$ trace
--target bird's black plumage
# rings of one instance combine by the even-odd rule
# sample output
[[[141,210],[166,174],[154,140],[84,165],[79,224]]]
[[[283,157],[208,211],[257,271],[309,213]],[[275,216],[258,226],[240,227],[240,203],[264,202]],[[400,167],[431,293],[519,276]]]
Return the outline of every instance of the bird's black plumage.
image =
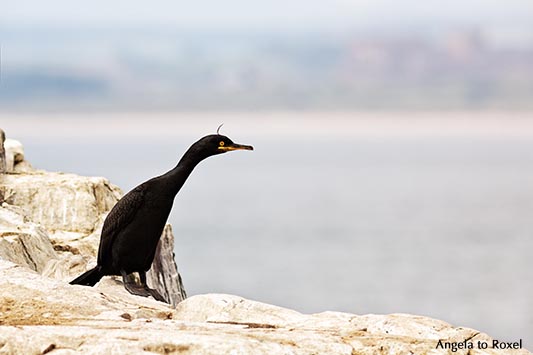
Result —
[[[146,285],[145,273],[150,268],[153,261],[157,245],[170,212],[175,197],[196,165],[209,156],[215,155],[234,150],[254,150],[251,146],[235,144],[226,136],[216,134],[204,137],[192,145],[183,156],[175,168],[160,176],[151,179],[134,188],[120,199],[110,212],[104,222],[98,253],[97,266],[76,278],[70,283],[90,286],[94,286],[104,275],[122,275],[124,280],[126,289],[132,293],[145,296],[150,295],[157,299],[162,300],[161,296],[154,290],[149,289]],[[141,285],[134,285],[127,281],[127,275],[138,271],[141,281]]]

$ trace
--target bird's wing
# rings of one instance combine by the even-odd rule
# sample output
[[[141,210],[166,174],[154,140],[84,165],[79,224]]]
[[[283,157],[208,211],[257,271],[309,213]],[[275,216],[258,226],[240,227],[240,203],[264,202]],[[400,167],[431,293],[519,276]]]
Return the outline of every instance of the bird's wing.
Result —
[[[139,208],[143,205],[145,193],[144,184],[142,184],[133,189],[120,199],[110,212],[106,218],[102,230],[98,254],[98,264],[103,266],[110,262],[112,246],[118,234],[129,224],[133,221]]]

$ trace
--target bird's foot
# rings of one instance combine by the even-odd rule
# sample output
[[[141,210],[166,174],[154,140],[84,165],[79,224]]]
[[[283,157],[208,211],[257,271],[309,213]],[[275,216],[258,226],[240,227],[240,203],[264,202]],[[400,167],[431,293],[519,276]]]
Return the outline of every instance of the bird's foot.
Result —
[[[140,296],[147,297],[152,297],[156,300],[166,303],[171,303],[165,299],[157,290],[149,288],[146,282],[146,276],[145,272],[139,272],[139,280],[136,278],[134,273],[128,274],[124,271],[122,271],[121,274],[123,278],[124,287],[129,293]]]
[[[168,303],[168,302],[157,290],[149,288],[150,287],[140,285],[132,284],[124,284],[125,287],[128,292],[135,295],[146,297],[152,297],[156,300],[161,302]]]
[[[141,285],[134,284],[130,283],[124,283],[124,286],[127,291],[131,294],[139,296],[146,297],[152,296],[152,293],[146,288]]]
[[[157,290],[146,287],[145,290],[147,290],[150,294],[155,300],[160,301],[165,303],[169,303]]]

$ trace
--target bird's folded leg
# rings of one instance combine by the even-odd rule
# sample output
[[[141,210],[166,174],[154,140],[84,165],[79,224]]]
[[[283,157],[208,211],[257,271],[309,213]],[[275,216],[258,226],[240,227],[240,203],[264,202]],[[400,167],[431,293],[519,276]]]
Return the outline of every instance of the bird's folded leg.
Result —
[[[152,296],[152,295],[149,291],[145,285],[139,284],[134,274],[128,274],[124,271],[120,271],[123,279],[123,283],[126,290],[131,294],[146,297]]]
[[[143,285],[146,291],[148,291],[151,296],[156,300],[166,303],[170,303],[156,290],[148,287],[148,286],[146,282],[146,273],[144,272],[139,272],[140,279],[141,285]]]

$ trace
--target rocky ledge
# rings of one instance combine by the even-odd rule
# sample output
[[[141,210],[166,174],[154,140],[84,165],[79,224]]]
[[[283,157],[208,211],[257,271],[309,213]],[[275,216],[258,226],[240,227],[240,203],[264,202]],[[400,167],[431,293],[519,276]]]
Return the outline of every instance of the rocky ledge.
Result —
[[[358,315],[334,312],[305,315],[292,310],[244,299],[237,296],[216,294],[198,295],[181,301],[185,296],[172,256],[173,238],[170,226],[165,229],[160,259],[171,264],[151,271],[151,284],[162,286],[170,303],[178,307],[126,293],[119,278],[107,277],[94,287],[72,286],[67,282],[95,262],[99,234],[104,216],[121,195],[121,191],[103,178],[93,178],[34,170],[24,159],[22,146],[12,141],[6,147],[8,174],[0,174],[0,319],[0,354],[277,354],[418,354],[441,353],[466,354],[530,354],[526,349],[511,349],[521,344],[495,344],[489,336],[472,329],[454,326],[439,320],[407,314],[375,315]],[[487,349],[480,349],[479,344],[488,344]]]

